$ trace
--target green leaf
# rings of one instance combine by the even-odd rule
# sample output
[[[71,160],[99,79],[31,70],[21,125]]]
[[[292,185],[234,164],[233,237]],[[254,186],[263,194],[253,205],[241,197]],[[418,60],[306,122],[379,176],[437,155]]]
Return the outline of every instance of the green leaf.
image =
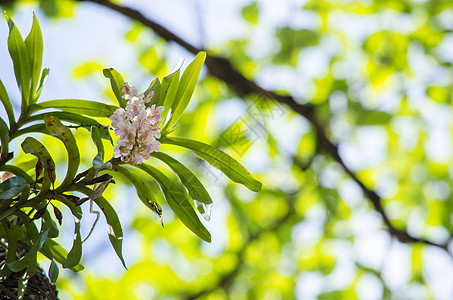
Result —
[[[122,75],[114,69],[112,68],[108,68],[110,69],[105,69],[104,68],[103,73],[105,77],[110,79],[111,86],[120,107],[125,107],[127,103],[127,100],[123,99],[123,95],[122,90],[124,83],[124,79]]]
[[[30,109],[31,112],[33,112],[44,109],[53,108],[59,109],[63,111],[95,117],[104,117],[108,118],[114,113],[117,107],[110,105],[94,101],[74,99],[59,99],[57,100],[52,100],[39,103],[33,105]]]
[[[43,246],[43,249],[47,249],[51,251],[51,253],[55,259],[55,260],[61,264],[62,264],[66,262],[68,253],[63,247],[53,240],[48,238],[45,242]],[[76,266],[68,268],[71,270],[75,272],[77,272],[83,270],[84,268],[81,264],[77,264]]]
[[[194,60],[189,65],[184,72],[181,77],[176,95],[176,100],[172,105],[172,109],[173,113],[168,123],[167,123],[162,131],[164,135],[179,119],[188,105],[197,83],[200,72],[203,64],[206,58],[206,52],[203,51],[198,53]]]
[[[102,142],[102,139],[99,128],[95,126],[91,126],[90,132],[91,138],[97,149],[99,155],[100,154],[101,155],[100,159],[102,160],[102,164],[103,162],[105,150],[104,152],[104,146]]]
[[[68,153],[68,166],[67,173],[65,178],[61,184],[61,186],[65,186],[70,184],[73,180],[77,172],[79,166],[80,160],[80,156],[78,148],[74,137],[68,127],[63,125],[57,117],[48,115],[44,117],[45,124],[48,131],[50,135],[54,136],[59,139],[63,142]]]
[[[4,120],[0,118],[0,132],[1,152],[1,162],[5,163],[8,159],[9,141],[10,143],[9,129],[7,125],[4,121]]]
[[[22,135],[30,133],[41,133],[46,134],[47,132],[46,128],[44,124],[35,124],[16,131],[12,134],[11,133],[10,139],[12,140]]]
[[[38,87],[37,88],[34,98],[34,104],[37,101],[41,93],[42,89],[46,82],[50,72],[50,69],[48,68],[44,68],[42,71],[41,76]]]
[[[154,96],[152,97],[151,102],[146,106],[150,106],[153,104],[160,103],[161,95],[161,84],[159,78],[156,77],[151,83],[147,90],[146,90],[144,94],[145,96],[147,95],[152,91],[154,92]]]
[[[37,114],[29,117],[25,120],[23,124],[26,124],[30,122],[45,120],[44,119],[45,116],[54,116],[61,120],[69,122],[74,124],[81,125],[86,125],[87,129],[91,125],[99,125],[99,122],[91,118],[74,113],[62,112],[45,112],[47,113]]]
[[[202,202],[206,204],[210,204],[213,202],[209,194],[203,185],[193,172],[177,160],[170,156],[162,152],[153,152],[150,156],[157,158],[165,163],[177,174],[180,179],[182,184],[186,187],[191,198]]]
[[[253,2],[246,6],[242,9],[242,15],[244,19],[252,24],[255,24],[255,26],[258,22],[258,5],[256,1],[253,1]]]
[[[55,196],[56,200],[60,201],[62,203],[68,207],[71,211],[71,212],[76,218],[81,219],[83,214],[80,206],[76,206],[73,202],[70,202],[67,198],[60,194]]]
[[[6,18],[8,22],[9,27],[8,48],[10,55],[13,61],[14,69],[16,80],[22,96],[22,101],[21,112],[24,113],[28,107],[29,103],[28,103],[30,92],[30,82],[31,76],[30,65],[30,61],[26,46],[24,41],[18,29],[10,17],[5,13]]]
[[[15,123],[15,118],[13,109],[8,95],[6,89],[3,84],[1,80],[0,81],[0,99],[2,103],[5,108],[6,112],[8,116],[10,127],[12,127]]]
[[[8,250],[5,262],[7,263],[15,261],[16,257],[17,245],[18,236],[19,234],[17,228],[14,227],[14,225],[2,223],[2,227],[4,228],[6,232],[6,236],[8,243]],[[2,277],[7,275],[11,272],[5,263],[2,267],[1,274]]]
[[[55,199],[66,205],[71,211],[73,215],[75,224],[74,230],[75,234],[74,236],[73,245],[70,251],[67,255],[63,263],[63,268],[76,268],[79,264],[81,259],[82,251],[82,242],[80,230],[80,221],[82,217],[82,211],[80,206],[75,206],[75,204],[71,202],[65,197],[61,195],[57,195]]]
[[[123,175],[127,180],[133,184],[136,190],[138,196],[144,205],[153,210],[154,208],[152,204],[154,202],[156,202],[156,200],[146,181],[134,171],[128,169],[124,167],[118,166],[113,166],[113,170]]]
[[[258,192],[261,188],[262,184],[258,181],[236,160],[221,150],[213,146],[201,142],[179,137],[162,137],[160,140],[161,143],[171,144],[187,148],[193,151],[198,156],[203,159],[211,165],[221,171],[233,181],[242,184],[252,191]]]
[[[0,171],[4,171],[9,172],[15,175],[23,178],[30,184],[34,183],[34,181],[32,177],[28,175],[25,171],[20,168],[16,166],[10,165],[0,165]]]
[[[8,267],[14,272],[17,272],[22,270],[25,268],[30,266],[33,262],[36,263],[37,255],[37,251],[40,250],[45,240],[46,240],[49,229],[50,228],[47,228],[38,235],[37,239],[36,239],[26,255],[20,259],[16,261],[9,263],[7,263]]]
[[[30,66],[31,76],[31,88],[29,102],[30,104],[34,103],[35,99],[35,93],[38,83],[42,65],[43,47],[43,43],[41,29],[38,21],[35,14],[33,14],[33,22],[31,30],[29,34],[25,40],[25,44],[28,52]]]
[[[39,233],[35,223],[31,221],[27,214],[26,214],[20,210],[17,210],[13,213],[18,217],[19,217],[22,222],[25,226],[27,232],[28,238],[29,241],[32,242],[38,238]]]
[[[22,148],[25,153],[34,155],[39,159],[44,167],[44,171],[43,175],[44,177],[42,185],[38,196],[46,195],[51,185],[51,180],[49,175],[52,171],[52,169],[55,170],[55,164],[52,158],[46,148],[39,141],[32,137],[27,137],[21,145]]]
[[[48,235],[48,238],[55,238],[59,236],[59,230],[56,222],[52,219],[50,219],[51,225]]]
[[[49,268],[48,274],[51,281],[51,282],[55,284],[58,278],[59,274],[59,269],[57,264],[56,264],[53,259],[52,261]]]
[[[124,259],[122,255],[122,248],[123,234],[122,229],[119,218],[114,209],[110,204],[104,197],[101,196],[93,200],[98,206],[102,211],[106,219],[108,226],[108,233],[109,239],[117,255],[121,261],[124,267],[127,269]],[[87,195],[91,195],[93,191],[89,188],[81,187],[79,191]]]
[[[164,77],[162,82],[161,89],[161,94],[160,103],[157,103],[156,106],[160,106],[160,105],[164,106],[165,110],[161,114],[162,119],[165,120],[167,115],[170,111],[173,105],[176,95],[178,89],[180,74],[181,63],[176,70],[172,73]]]
[[[73,245],[70,251],[67,256],[67,260],[63,263],[63,268],[70,268],[74,267],[80,263],[82,252],[82,241],[80,231],[80,218],[74,215],[74,224],[75,222],[74,234]]]
[[[23,123],[24,124],[35,121],[44,120],[44,116],[54,116],[63,121],[69,122],[80,126],[86,129],[91,132],[91,127],[97,127],[97,131],[98,131],[101,138],[109,141],[113,141],[110,135],[110,131],[108,127],[100,124],[98,121],[89,117],[83,116],[79,114],[66,112],[45,112],[47,113],[37,114],[27,118]]]
[[[20,194],[28,185],[28,184],[25,179],[21,177],[16,176],[10,178],[4,182],[0,183],[0,199],[3,200],[10,199]]]
[[[167,176],[157,169],[149,165],[143,163],[137,166],[152,176],[159,184],[165,196],[167,202],[172,210],[185,226],[202,239],[210,244],[211,240],[211,235],[200,221],[197,215],[189,201],[190,199],[184,189],[174,182],[167,178]]]

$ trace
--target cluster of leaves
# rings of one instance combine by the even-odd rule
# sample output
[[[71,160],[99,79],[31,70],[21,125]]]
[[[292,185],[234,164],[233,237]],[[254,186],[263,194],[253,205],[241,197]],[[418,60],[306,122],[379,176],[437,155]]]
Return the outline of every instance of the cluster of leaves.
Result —
[[[111,148],[113,144],[109,127],[99,122],[110,117],[118,107],[99,102],[75,99],[62,99],[37,102],[43,86],[49,74],[49,68],[41,71],[43,47],[41,31],[35,15],[31,30],[25,41],[11,19],[7,16],[9,28],[8,47],[14,66],[14,70],[22,101],[20,114],[17,121],[8,93],[0,80],[0,98],[8,115],[9,125],[0,118],[1,159],[0,170],[14,175],[0,184],[0,237],[8,248],[8,255],[1,267],[1,277],[26,269],[20,285],[24,285],[37,269],[37,253],[40,252],[51,261],[49,275],[52,282],[56,281],[59,272],[57,263],[76,272],[84,269],[80,263],[82,252],[81,224],[82,214],[81,205],[86,202],[96,203],[104,215],[109,226],[108,235],[112,246],[126,268],[122,253],[123,232],[117,214],[103,193],[116,174],[124,175],[135,187],[139,198],[149,209],[161,217],[162,210],[154,195],[158,191],[152,190],[151,180],[157,182],[168,205],[185,226],[206,242],[211,242],[211,236],[198,217],[192,205],[209,220],[209,207],[213,201],[203,185],[190,169],[168,154],[161,152],[152,153],[152,157],[165,163],[175,174],[171,178],[150,163],[144,163],[132,166],[126,165],[117,157],[104,162],[104,139]],[[169,136],[186,108],[194,91],[206,54],[201,51],[180,76],[180,66],[172,73],[164,77],[161,83],[157,77],[146,90],[155,92],[150,105],[165,106],[160,143],[175,145],[189,149],[202,159],[221,171],[233,181],[242,184],[252,191],[259,191],[261,186],[240,163],[216,147],[186,138]],[[38,133],[54,137],[62,142],[67,152],[67,171],[63,180],[58,183],[55,163],[46,145],[28,134]],[[79,167],[84,158],[70,128],[85,128],[89,131],[97,152],[89,168],[79,173]],[[59,234],[59,226],[63,221],[62,207],[69,208],[74,218],[74,239],[69,253],[55,241]],[[104,70],[104,75],[109,79],[119,107],[125,107],[127,101],[123,98],[122,89],[124,80],[120,73],[111,68]],[[35,157],[27,163],[19,166],[11,162],[16,151],[8,152],[11,140],[27,135],[21,144],[22,151]],[[31,248],[24,257],[16,258],[17,241],[23,242]],[[138,176],[138,169],[144,171],[148,176]],[[23,297],[24,288],[19,288],[19,298]]]

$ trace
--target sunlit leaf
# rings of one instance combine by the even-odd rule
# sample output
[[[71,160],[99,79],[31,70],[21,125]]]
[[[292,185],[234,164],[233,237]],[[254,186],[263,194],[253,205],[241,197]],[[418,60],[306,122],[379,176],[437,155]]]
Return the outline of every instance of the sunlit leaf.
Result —
[[[0,99],[7,113],[10,126],[12,126],[14,123],[15,125],[15,118],[12,106],[7,92],[5,86],[4,86],[2,81],[0,79]]]
[[[200,142],[180,137],[163,137],[159,140],[163,143],[172,144],[184,147],[194,151],[194,153],[214,167],[220,170],[233,181],[242,184],[251,190],[256,192],[260,190],[262,185],[260,182],[253,178],[246,168],[230,156],[216,147]]]
[[[110,69],[105,69],[104,68],[103,73],[105,77],[110,79],[111,86],[117,100],[120,107],[125,107],[127,103],[127,100],[123,99],[123,96],[122,89],[125,82],[123,76],[113,68],[108,68]]]
[[[42,89],[46,82],[50,72],[50,69],[48,68],[44,68],[42,71],[39,83],[37,89],[34,98],[35,103],[39,97],[41,93]]]
[[[30,61],[26,46],[24,41],[17,27],[9,16],[5,13],[6,18],[8,22],[9,30],[8,45],[8,49],[11,57],[13,61],[15,75],[18,86],[21,92],[22,100],[21,112],[25,112],[29,105],[30,87],[31,72],[30,67]]]
[[[147,182],[145,179],[128,168],[120,166],[116,166],[112,169],[116,172],[118,172],[124,176],[127,180],[133,184],[136,190],[138,196],[144,205],[153,210],[154,209],[153,202],[156,202],[153,192],[149,187]]]
[[[210,244],[211,240],[211,235],[200,221],[197,215],[189,201],[190,199],[182,187],[180,187],[174,182],[170,180],[167,176],[157,169],[149,165],[143,163],[137,166],[149,174],[159,183],[166,200],[172,210],[185,226],[202,239]]]
[[[4,163],[5,162],[9,159],[9,152],[8,154],[9,144],[10,140],[9,129],[7,125],[4,120],[0,118],[0,132],[1,152],[1,159],[0,161]]]
[[[94,101],[83,100],[73,99],[60,99],[58,100],[53,100],[42,102],[35,104],[30,108],[31,112],[49,108],[54,108],[59,109],[63,111],[95,117],[105,117],[107,118],[111,116],[118,107]]]
[[[183,184],[187,189],[190,196],[195,200],[197,200],[206,204],[209,204],[213,202],[209,194],[203,185],[193,172],[177,160],[170,156],[162,152],[154,152],[150,155],[162,161],[168,165],[178,176]]]
[[[164,77],[162,81],[161,90],[161,95],[160,102],[156,104],[157,106],[162,105],[165,109],[161,114],[162,119],[166,119],[167,115],[171,109],[175,100],[176,94],[178,89],[180,73],[180,65],[174,72]]]
[[[172,115],[169,121],[162,130],[164,135],[179,119],[185,110],[189,103],[196,86],[201,69],[204,62],[206,58],[206,52],[203,51],[198,53],[194,60],[188,66],[182,75],[178,87],[178,89],[176,93],[175,100],[172,105]]]
[[[151,100],[151,101],[148,105],[156,104],[161,102],[161,84],[159,78],[155,78],[151,83],[147,90],[146,90],[144,94],[145,96],[148,95],[151,91],[155,94],[154,95]]]
[[[35,93],[39,80],[42,65],[43,47],[42,33],[41,32],[40,26],[35,14],[33,14],[33,22],[31,30],[29,34],[25,40],[25,44],[28,52],[30,67],[31,76],[30,95],[29,103],[32,104],[35,100]]]

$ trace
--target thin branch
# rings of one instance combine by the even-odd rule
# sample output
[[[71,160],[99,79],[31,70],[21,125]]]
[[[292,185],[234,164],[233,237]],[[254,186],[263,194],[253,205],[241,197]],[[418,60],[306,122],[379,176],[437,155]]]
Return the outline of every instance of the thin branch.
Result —
[[[338,146],[331,141],[328,137],[325,128],[317,118],[315,113],[316,107],[310,104],[300,104],[291,96],[280,95],[273,91],[266,90],[253,81],[248,79],[232,65],[228,59],[218,56],[208,55],[206,62],[206,66],[211,74],[226,83],[242,97],[252,94],[261,94],[266,96],[290,107],[293,111],[306,118],[312,125],[316,132],[320,149],[326,152],[343,167],[344,171],[357,183],[371,202],[376,210],[381,216],[385,225],[387,226],[389,233],[403,243],[422,243],[438,247],[444,250],[451,256],[453,255],[448,251],[448,244],[439,244],[422,238],[418,238],[411,235],[404,229],[397,229],[391,222],[382,206],[380,196],[374,191],[368,188],[345,164],[338,152]],[[196,54],[204,49],[199,49],[159,24],[151,20],[138,11],[134,9],[116,4],[106,0],[78,0],[81,2],[93,2],[113,10],[131,19],[139,22],[151,29],[162,38],[169,42],[175,42],[193,54]]]

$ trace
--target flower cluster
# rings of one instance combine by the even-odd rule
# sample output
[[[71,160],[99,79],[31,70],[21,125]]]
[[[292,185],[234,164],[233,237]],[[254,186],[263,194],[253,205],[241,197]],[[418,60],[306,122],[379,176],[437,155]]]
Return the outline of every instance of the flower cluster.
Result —
[[[160,137],[160,128],[158,123],[161,119],[160,114],[164,109],[163,105],[156,108],[156,104],[146,108],[145,104],[150,102],[152,97],[154,96],[154,92],[149,92],[146,96],[143,94],[137,94],[137,89],[125,83],[122,90],[123,98],[128,100],[127,104],[125,108],[118,108],[110,118],[112,127],[115,129],[115,134],[120,137],[114,149],[113,157],[121,157],[122,162],[133,164],[140,164],[144,160],[150,157],[149,153],[160,151],[160,142],[155,139]]]

